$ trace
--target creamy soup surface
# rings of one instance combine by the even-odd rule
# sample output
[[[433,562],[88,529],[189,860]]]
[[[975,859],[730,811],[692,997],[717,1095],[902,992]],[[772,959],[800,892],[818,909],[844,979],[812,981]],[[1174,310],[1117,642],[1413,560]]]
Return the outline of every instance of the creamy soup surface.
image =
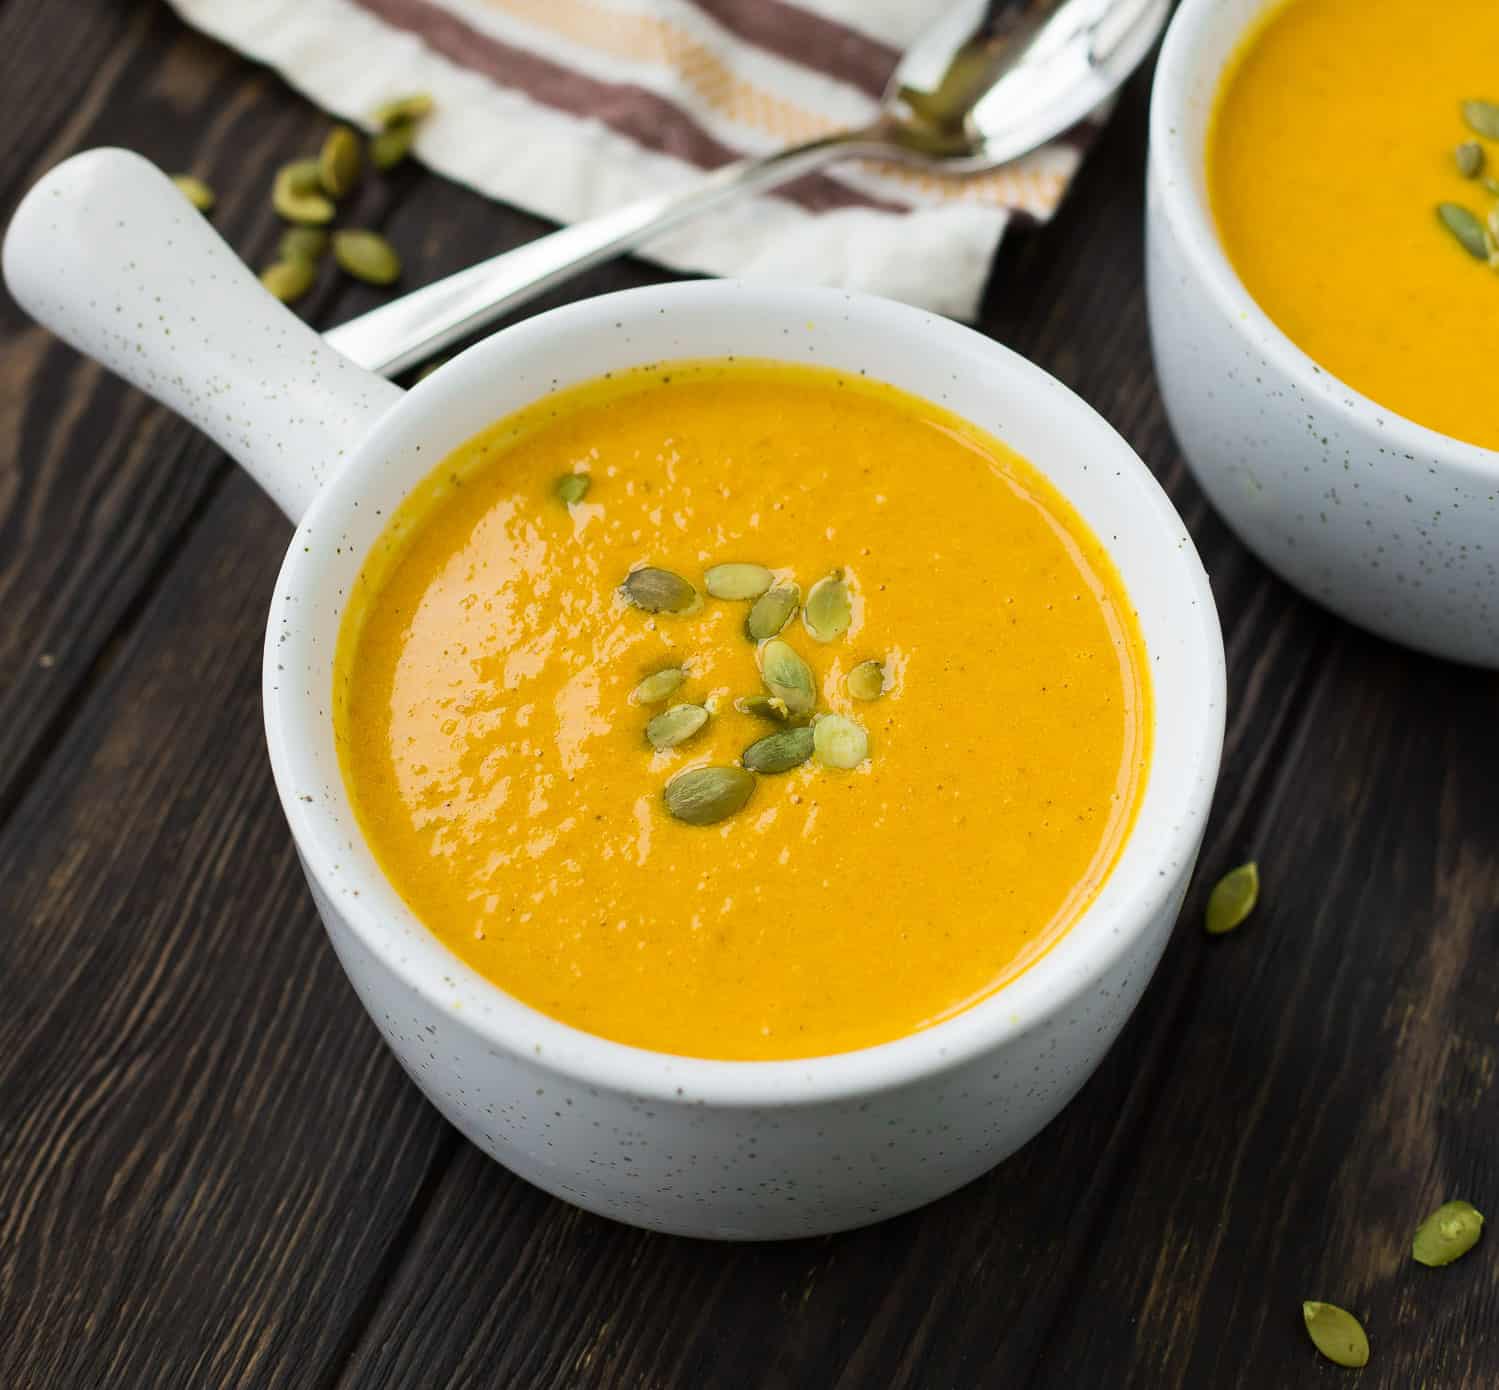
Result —
[[[1093,897],[1118,857],[1148,766],[1149,686],[1137,624],[1110,560],[1067,503],[1026,462],[949,414],[890,389],[825,371],[760,363],[699,362],[646,368],[564,393],[492,427],[455,452],[404,504],[367,560],[345,619],[335,671],[335,724],[348,791],[375,857],[417,917],[472,968],[537,1010],[600,1036],[661,1051],[731,1060],[829,1054],[896,1038],[948,1017],[1003,986],[1051,947]],[[711,826],[686,825],[668,814],[662,790],[684,768],[734,764],[752,742],[782,727],[734,707],[763,689],[755,644],[744,635],[749,603],[706,596],[704,569],[725,561],[759,562],[802,589],[840,570],[852,595],[852,624],[833,642],[814,641],[799,613],[780,634],[813,668],[820,710],[852,717],[868,732],[868,757],[847,772],[811,760],[786,773],[760,776],[744,809]],[[674,570],[705,596],[694,613],[645,613],[625,602],[619,584],[642,564]],[[711,706],[707,726],[684,745],[656,752],[643,736],[648,719],[677,702]],[[682,665],[687,679],[664,703],[643,708],[631,695],[646,675]],[[868,658],[884,661],[886,693],[871,702],[851,698],[847,673]],[[559,476],[586,472],[587,496],[568,506],[555,495]]]
[[[1462,122],[1460,104],[1473,99],[1499,102],[1499,2],[1479,0],[1288,0],[1249,35],[1223,81],[1208,142],[1208,180],[1221,241],[1245,286],[1270,318],[1315,361],[1362,394],[1415,422],[1474,444],[1499,449],[1499,397],[1492,364],[1499,359],[1499,274],[1467,253],[1437,220],[1437,205],[1456,202],[1484,220],[1499,201],[1480,181],[1459,175],[1453,150],[1475,134]],[[1499,174],[1499,142],[1486,142],[1488,174]]]

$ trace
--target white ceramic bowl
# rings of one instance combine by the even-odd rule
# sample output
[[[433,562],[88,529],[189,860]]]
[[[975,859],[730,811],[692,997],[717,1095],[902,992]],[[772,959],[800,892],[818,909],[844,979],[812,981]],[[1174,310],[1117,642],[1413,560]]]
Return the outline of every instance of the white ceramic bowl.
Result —
[[[704,1236],[762,1238],[828,1233],[907,1210],[968,1182],[1034,1135],[1084,1083],[1142,995],[1181,905],[1209,807],[1223,732],[1224,670],[1218,621],[1202,568],[1180,520],[1146,468],[1099,416],[1040,370],[972,331],[906,306],[834,292],[709,282],[642,290],[572,305],[502,331],[403,393],[335,356],[313,332],[266,295],[204,222],[145,161],[118,151],[91,151],[54,170],[23,202],[5,242],[5,275],[27,310],[208,429],[300,520],[275,591],[265,646],[264,699],[268,742],[280,795],[322,919],[361,1000],[413,1080],[474,1143],[540,1187],[594,1211],[654,1229]],[[997,995],[938,1027],[867,1050],[798,1062],[717,1062],[650,1053],[590,1036],[531,1010],[470,971],[421,926],[385,880],[360,836],[340,778],[329,714],[333,654],[345,593],[392,509],[444,454],[490,422],[552,390],[642,361],[732,354],[826,364],[867,373],[951,408],[1000,437],[1050,475],[1108,546],[1139,609],[1154,688],[1155,753],[1135,830],[1095,903],[1052,952]],[[933,864],[935,901],[949,866]]]
[[[1321,369],[1271,322],[1241,284],[1218,241],[1205,187],[1205,140],[1213,102],[1226,64],[1251,26],[1277,0],[1183,0],[1163,46],[1153,90],[1148,171],[1147,282],[1152,342],[1166,410],[1190,467],[1210,499],[1245,543],[1286,580],[1341,615],[1385,637],[1450,659],[1499,667],[1499,455],[1414,424],[1359,394]]]

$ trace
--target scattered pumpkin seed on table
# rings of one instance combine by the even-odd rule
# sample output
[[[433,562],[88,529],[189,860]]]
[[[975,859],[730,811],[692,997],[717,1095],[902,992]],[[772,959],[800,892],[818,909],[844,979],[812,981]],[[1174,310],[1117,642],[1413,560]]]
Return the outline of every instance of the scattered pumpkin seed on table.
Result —
[[[409,153],[416,139],[417,127],[412,123],[381,131],[369,140],[369,154],[371,162],[379,171],[386,172],[400,164]]]
[[[705,727],[709,719],[709,712],[701,705],[679,704],[653,717],[646,725],[646,737],[653,747],[660,751],[676,747],[692,738]]]
[[[684,614],[695,609],[699,602],[697,592],[690,583],[674,572],[656,567],[647,566],[632,571],[620,586],[620,591],[630,604],[649,613],[661,613]]]
[[[868,740],[866,732],[857,722],[844,716],[829,714],[818,719],[813,725],[814,751],[819,762],[827,767],[840,770],[851,770],[861,764],[868,755]]]
[[[584,473],[567,473],[558,478],[554,486],[555,495],[564,504],[570,506],[580,502],[586,497],[591,485],[591,475]]]
[[[292,226],[284,233],[279,244],[280,258],[285,261],[301,261],[317,262],[326,252],[330,239],[327,231],[316,227]]]
[[[668,812],[677,819],[692,825],[710,825],[733,815],[747,804],[755,789],[755,776],[742,767],[715,765],[688,770],[672,778],[665,786],[663,794]]]
[[[360,229],[340,229],[333,233],[333,253],[338,265],[348,274],[367,283],[382,286],[393,283],[401,274],[401,261],[395,250],[385,238],[374,232]]]
[[[1438,205],[1437,214],[1443,224],[1464,250],[1476,259],[1487,262],[1491,249],[1490,240],[1481,221],[1466,207],[1460,204],[1445,202]]]
[[[632,693],[632,699],[639,704],[654,704],[666,699],[680,687],[687,679],[686,672],[680,668],[670,667],[657,671],[646,677],[637,685]]]
[[[1418,1263],[1430,1267],[1441,1267],[1449,1264],[1468,1252],[1479,1240],[1484,1223],[1484,1216],[1467,1201],[1455,1200],[1443,1204],[1422,1222],[1415,1232],[1412,1244],[1413,1257]]]
[[[334,204],[321,190],[319,163],[314,159],[305,159],[283,166],[273,178],[272,201],[275,211],[286,220],[300,225],[321,226],[333,221],[336,210]]]
[[[846,679],[847,688],[851,696],[858,700],[867,702],[879,699],[884,692],[884,684],[885,674],[883,664],[877,660],[866,660],[856,665],[849,673]]]
[[[833,641],[847,631],[852,619],[851,597],[842,571],[835,571],[813,585],[808,594],[803,613],[804,623],[808,631],[817,641],[825,643]]]
[[[815,680],[809,666],[789,644],[780,638],[774,638],[765,643],[760,652],[760,661],[762,678],[770,695],[781,700],[792,714],[809,714],[816,704]]]
[[[769,590],[774,582],[774,577],[770,570],[758,564],[737,562],[720,564],[710,567],[704,574],[704,586],[711,597],[726,600],[755,600]]]
[[[345,125],[337,125],[328,133],[319,155],[319,179],[322,190],[335,200],[340,200],[351,192],[358,180],[362,164],[362,152],[359,138],[353,130]]]
[[[301,298],[313,284],[316,272],[314,264],[306,259],[278,261],[266,268],[260,275],[261,282],[268,291],[281,302],[289,304]]]
[[[426,118],[434,109],[434,100],[428,93],[414,93],[391,99],[377,107],[372,114],[374,123],[383,131],[417,123]]]
[[[800,588],[792,583],[770,589],[757,599],[746,618],[745,629],[750,641],[765,641],[778,635],[795,614],[800,604]]]
[[[1242,924],[1252,913],[1257,903],[1259,884],[1257,863],[1251,861],[1232,870],[1217,883],[1210,894],[1205,915],[1205,930],[1213,935],[1225,934]]]
[[[742,756],[743,765],[752,772],[772,775],[787,772],[804,763],[812,756],[814,748],[814,731],[806,726],[785,730],[762,737],[750,745]]]
[[[206,213],[211,211],[216,201],[216,196],[212,188],[204,181],[190,174],[178,174],[172,176],[172,181],[178,189],[199,212]]]
[[[1305,1301],[1302,1306],[1304,1321],[1311,1340],[1322,1355],[1339,1366],[1357,1368],[1367,1364],[1370,1352],[1367,1336],[1359,1321],[1344,1309],[1328,1303],[1317,1301]]]

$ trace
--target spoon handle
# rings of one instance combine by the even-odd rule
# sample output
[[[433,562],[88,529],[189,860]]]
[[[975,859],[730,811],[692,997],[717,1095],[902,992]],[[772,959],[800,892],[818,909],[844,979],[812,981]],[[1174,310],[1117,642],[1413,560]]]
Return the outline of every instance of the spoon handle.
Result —
[[[349,360],[383,376],[395,375],[489,325],[527,301],[592,266],[632,248],[735,195],[784,183],[840,158],[881,153],[884,147],[877,129],[840,132],[765,156],[733,163],[708,175],[685,190],[648,197],[606,214],[564,228],[402,296],[324,333],[327,343]]]

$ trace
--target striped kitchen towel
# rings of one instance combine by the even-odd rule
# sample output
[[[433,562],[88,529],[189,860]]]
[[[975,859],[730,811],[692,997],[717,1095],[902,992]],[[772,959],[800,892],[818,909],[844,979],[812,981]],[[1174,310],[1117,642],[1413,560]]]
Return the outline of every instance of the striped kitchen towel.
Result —
[[[422,129],[416,152],[430,167],[493,197],[561,223],[584,219],[645,195],[685,186],[706,169],[868,120],[899,54],[942,10],[946,0],[170,0],[187,21],[272,67],[326,110],[357,121],[394,94],[425,90],[436,98],[437,111]],[[974,317],[992,259],[1008,223],[1018,215],[1045,222],[1057,207],[1094,127],[1087,125],[1006,169],[969,178],[940,178],[909,169],[849,164],[710,213],[647,246],[646,256],[673,269],[841,286],[884,294],[961,318]]]

